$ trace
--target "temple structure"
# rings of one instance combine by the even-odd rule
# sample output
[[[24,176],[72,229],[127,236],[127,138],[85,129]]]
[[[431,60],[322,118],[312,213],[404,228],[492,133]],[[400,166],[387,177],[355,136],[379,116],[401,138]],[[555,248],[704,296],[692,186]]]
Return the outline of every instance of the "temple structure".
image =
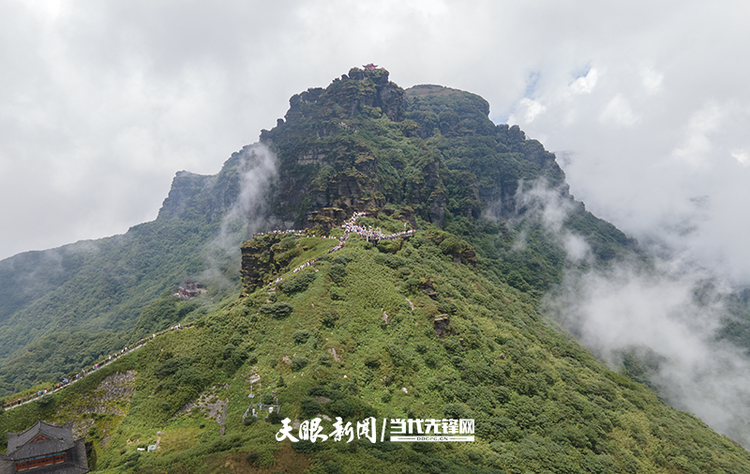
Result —
[[[81,474],[89,472],[87,461],[84,438],[73,441],[72,422],[61,426],[47,423],[40,420],[29,429],[20,433],[7,433],[8,442],[6,454],[0,454],[0,474],[8,474],[20,472],[51,474]]]
[[[206,293],[208,291],[202,287],[192,280],[186,280],[172,296],[182,299],[190,299],[195,297]]]

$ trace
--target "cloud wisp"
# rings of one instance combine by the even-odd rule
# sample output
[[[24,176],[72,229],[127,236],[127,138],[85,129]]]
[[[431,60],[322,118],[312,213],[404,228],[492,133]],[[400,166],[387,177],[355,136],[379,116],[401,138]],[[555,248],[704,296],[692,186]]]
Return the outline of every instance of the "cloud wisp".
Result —
[[[535,219],[541,222],[545,229],[556,238],[566,253],[567,259],[573,263],[591,262],[593,257],[591,250],[584,238],[564,226],[566,219],[570,213],[583,208],[582,204],[577,202],[569,195],[567,185],[554,188],[550,187],[546,180],[542,179],[531,184],[521,180],[515,195],[515,202],[516,208],[512,223],[517,224],[530,219]],[[524,230],[515,244],[519,249],[523,247]]]
[[[243,147],[237,169],[239,180],[239,192],[236,199],[224,215],[217,235],[205,248],[203,256],[206,268],[200,277],[201,281],[210,281],[222,288],[231,288],[236,284],[226,276],[237,277],[240,265],[240,245],[255,233],[272,227],[276,223],[270,215],[270,197],[278,172],[278,164],[276,156],[268,147],[260,143]]]

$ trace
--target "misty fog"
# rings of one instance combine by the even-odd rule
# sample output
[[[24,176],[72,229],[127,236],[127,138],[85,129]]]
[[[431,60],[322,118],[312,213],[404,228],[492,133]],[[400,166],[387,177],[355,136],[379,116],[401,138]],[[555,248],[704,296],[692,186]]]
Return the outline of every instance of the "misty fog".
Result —
[[[655,361],[648,376],[649,385],[670,405],[696,415],[716,430],[750,448],[750,360],[747,351],[720,337],[720,331],[733,316],[726,303],[736,288],[730,285],[722,275],[701,265],[687,252],[662,244],[660,255],[647,262],[635,258],[615,261],[604,265],[596,263],[584,239],[563,226],[566,217],[577,205],[565,190],[547,188],[543,183],[532,187],[521,184],[516,198],[518,208],[523,209],[526,218],[539,219],[559,240],[558,244],[565,249],[570,263],[562,282],[546,295],[543,301],[543,314],[558,322],[614,370],[621,370],[626,353],[647,364]]]

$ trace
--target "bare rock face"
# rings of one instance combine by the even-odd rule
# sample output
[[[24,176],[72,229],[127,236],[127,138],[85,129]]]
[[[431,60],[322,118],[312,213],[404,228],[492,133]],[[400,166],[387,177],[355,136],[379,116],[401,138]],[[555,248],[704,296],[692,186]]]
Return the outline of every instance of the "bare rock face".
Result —
[[[210,176],[196,174],[188,171],[179,171],[174,178],[168,196],[164,201],[159,212],[159,218],[165,219],[176,218],[182,218],[196,214],[205,215],[208,222],[212,222],[221,218],[226,211],[230,209],[239,196],[241,186],[240,177],[236,170],[236,166],[251,147],[250,145],[237,152],[233,153],[231,158],[226,162],[219,174]]]
[[[273,213],[285,220],[294,220],[296,228],[318,225],[321,217],[326,217],[321,208],[341,208],[347,213],[382,208],[388,200],[381,178],[382,171],[378,150],[373,150],[371,141],[360,139],[360,127],[367,127],[372,120],[387,118],[394,122],[403,122],[405,114],[404,90],[389,80],[389,72],[382,68],[352,68],[347,75],[335,80],[326,88],[312,88],[290,98],[290,108],[274,129],[261,131],[261,140],[276,152],[280,162],[278,188],[283,190],[273,208]],[[419,170],[425,177],[418,186],[410,186],[412,194],[427,198],[432,190],[421,189],[427,186],[436,186],[436,169]],[[427,168],[435,160],[425,160]],[[390,184],[392,189],[398,189],[396,185]],[[404,165],[396,164],[399,169]]]
[[[450,321],[450,320],[447,314],[442,314],[434,319],[433,324],[434,329],[438,338],[444,338],[447,334],[447,327]]]
[[[124,373],[116,373],[104,379],[99,385],[93,395],[86,398],[87,405],[80,410],[87,413],[109,413],[121,416],[125,414],[125,409],[134,395],[135,391],[134,385],[137,372],[132,370]]]
[[[347,76],[341,77],[356,81],[367,82],[371,82],[374,86],[374,90],[370,89],[366,89],[366,93],[361,96],[356,98],[352,103],[352,114],[357,111],[359,106],[363,105],[369,107],[379,107],[386,116],[394,121],[401,121],[404,117],[403,102],[404,104],[404,90],[394,83],[389,81],[389,72],[383,68],[378,68],[370,70],[364,70],[357,68],[352,68]]]
[[[316,165],[326,166],[330,164],[326,159],[325,150],[318,148],[314,147],[304,151],[298,158],[297,164],[299,165],[318,164]]]
[[[246,291],[249,293],[269,282],[272,278],[283,266],[287,261],[279,257],[290,249],[278,245],[286,234],[269,233],[265,235],[259,236],[244,243],[241,248],[242,258],[241,269],[241,273]]]
[[[136,371],[131,370],[123,373],[116,373],[104,379],[99,385],[95,391],[88,395],[83,396],[80,403],[80,407],[76,410],[77,419],[73,424],[74,437],[84,437],[95,423],[90,414],[111,414],[119,417],[125,415],[131,400],[135,393],[135,385]],[[104,439],[105,445],[109,438],[109,433]]]
[[[159,213],[159,217],[179,217],[188,209],[195,206],[199,196],[208,186],[213,177],[196,174],[186,171],[179,171],[173,180],[171,188],[168,196],[165,200]]]
[[[418,288],[428,296],[434,300],[437,300],[439,293],[435,289],[432,281],[428,278],[421,281]]]
[[[429,216],[431,222],[436,224],[442,227],[444,220],[446,207],[447,203],[447,199],[444,193],[440,192],[436,192],[430,197]]]
[[[313,211],[309,221],[313,226],[318,226],[326,233],[335,227],[339,226],[345,222],[347,218],[347,214],[343,209],[336,207],[327,207],[329,208],[324,208],[318,211]]]
[[[338,362],[340,361],[342,356],[338,354],[337,353],[335,348],[332,347],[327,350],[327,351],[331,356],[334,360],[334,361]]]

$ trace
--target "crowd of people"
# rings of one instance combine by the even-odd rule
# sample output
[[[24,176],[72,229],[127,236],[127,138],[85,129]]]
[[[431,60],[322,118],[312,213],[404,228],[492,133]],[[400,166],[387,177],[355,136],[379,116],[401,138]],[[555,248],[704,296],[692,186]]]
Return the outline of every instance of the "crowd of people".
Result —
[[[352,233],[355,233],[368,240],[368,241],[375,242],[382,240],[396,240],[414,235],[415,231],[414,229],[406,230],[408,223],[404,223],[404,231],[390,234],[384,234],[380,227],[358,225],[356,222],[359,217],[365,217],[367,212],[355,212],[350,219],[345,222],[342,226],[347,237]]]
[[[346,232],[348,233],[355,233],[371,242],[377,242],[383,240],[387,240],[389,241],[396,240],[412,236],[416,232],[413,229],[391,234],[384,234],[379,227],[375,228],[372,226],[364,226],[352,224],[347,227]]]
[[[253,237],[258,237],[266,235],[275,235],[294,234],[299,237],[306,235],[306,231],[300,230],[290,229],[285,230],[275,230],[264,232],[257,233],[253,233]]]
[[[416,232],[414,229],[406,230],[397,233],[389,234],[384,234],[379,227],[375,228],[372,226],[363,226],[356,223],[358,218],[367,216],[366,212],[356,212],[347,220],[341,226],[345,233],[343,237],[338,238],[339,242],[332,248],[328,250],[327,254],[337,251],[344,247],[351,234],[357,234],[371,242],[376,242],[382,240],[386,240],[390,241],[410,237]],[[289,272],[285,275],[295,274],[314,263],[319,259],[315,258],[307,261]],[[288,230],[284,231],[279,230],[254,235],[297,233],[297,235],[304,235],[301,231]],[[269,287],[284,280],[284,276],[280,276],[267,286]],[[336,237],[330,236],[325,236],[321,238],[337,239]],[[404,228],[409,224],[405,223]]]

